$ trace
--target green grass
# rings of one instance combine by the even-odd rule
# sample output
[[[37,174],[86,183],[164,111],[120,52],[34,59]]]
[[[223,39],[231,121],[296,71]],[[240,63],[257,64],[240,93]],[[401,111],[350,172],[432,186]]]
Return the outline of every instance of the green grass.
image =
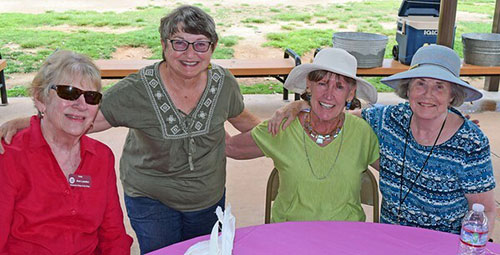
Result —
[[[262,46],[270,46],[280,48],[282,49],[289,48],[293,49],[297,54],[302,55],[307,52],[318,47],[331,46],[331,39],[333,30],[329,29],[325,30],[315,29],[299,29],[290,32],[280,33],[270,33],[266,36],[269,41]]]
[[[227,36],[219,39],[219,44],[221,44],[226,47],[231,47],[237,44],[239,39],[241,39],[237,36]]]
[[[268,82],[264,83],[259,83],[251,85],[240,86],[240,89],[243,94],[274,94],[279,93],[277,94],[282,94],[283,89],[283,85],[281,83],[277,82]]]
[[[272,82],[258,83],[250,85],[240,85],[240,89],[243,94],[283,94],[283,83],[277,82]],[[28,97],[29,95],[26,87],[22,86],[15,86],[15,87],[8,89],[7,92],[8,97]],[[392,92],[393,89],[379,82],[381,78],[377,77],[371,78],[365,78],[376,87],[378,92]],[[116,83],[105,85],[102,89],[103,92],[107,90]]]
[[[377,92],[394,92],[394,90],[386,85],[381,83],[380,80],[383,78],[381,77],[362,77],[369,82],[373,85],[374,85],[377,90]]]
[[[461,11],[473,13],[488,14],[491,18],[493,16],[494,6],[495,1],[491,0],[473,0],[475,1],[470,0],[464,1],[463,0],[458,2],[457,9],[459,11]]]
[[[311,14],[305,13],[289,12],[285,12],[287,13],[282,13],[275,15],[274,19],[275,18],[282,21],[300,21],[304,22],[308,21],[312,18]]]
[[[131,12],[117,13],[78,12],[74,11],[59,13],[50,12],[42,14],[31,14],[7,13],[0,15],[0,46],[0,50],[4,58],[10,61],[5,73],[32,72],[37,71],[44,59],[57,49],[69,49],[87,55],[95,59],[108,59],[117,47],[127,46],[136,47],[145,47],[151,49],[153,53],[150,59],[161,59],[160,37],[158,31],[159,19],[170,10],[157,7],[148,7],[141,10]],[[225,45],[225,37],[221,37],[221,43],[214,53],[213,58],[231,58],[235,51],[229,47],[235,45],[235,38],[230,37]],[[118,34],[114,33],[93,32],[91,27],[102,27],[103,25],[110,28],[131,27],[133,31]],[[69,32],[46,30],[41,29],[59,26],[60,25],[68,25],[82,27],[75,32]],[[33,53],[26,52],[27,49],[32,49]],[[6,45],[13,45],[16,47],[6,47]]]
[[[49,12],[38,14],[2,13],[0,17],[0,51],[8,63],[6,74],[25,72],[33,72],[38,70],[43,60],[57,49],[66,49],[85,54],[95,59],[109,59],[117,48],[126,46],[148,48],[152,53],[151,59],[161,59],[161,45],[158,31],[159,21],[171,8],[148,5],[132,11],[120,13],[84,11]],[[357,2],[348,2],[340,4],[312,5],[303,7],[289,6],[278,6],[271,8],[243,3],[234,8],[219,3],[209,8],[200,3],[195,4],[214,17],[219,32],[238,25],[258,30],[264,25],[277,25],[282,31],[266,34],[267,41],[263,46],[283,49],[290,48],[302,55],[318,47],[331,47],[332,35],[337,30],[329,29],[314,29],[315,24],[329,24],[332,28],[337,27],[342,31],[348,30],[383,34],[389,37],[385,58],[392,58],[391,50],[395,42],[395,29],[385,29],[381,24],[395,22],[401,0],[370,0]],[[461,34],[471,32],[490,32],[495,0],[459,0],[458,11],[472,13],[472,17],[489,20],[472,22],[458,22],[455,37],[454,49],[463,58]],[[242,39],[237,36],[220,36],[219,44],[212,58],[232,58],[234,54],[234,46]],[[282,93],[280,82],[242,86],[243,93]],[[379,83],[380,78],[367,78],[382,92],[391,89]],[[21,86],[9,89],[9,96],[26,95]],[[60,26],[71,26],[72,32],[61,31]],[[96,32],[95,28],[104,29],[109,32]],[[126,28],[130,32],[115,32]]]
[[[22,86],[16,86],[9,89],[7,89],[7,96],[10,97],[28,97],[29,95],[29,94],[26,87]]]
[[[283,89],[283,85],[278,82],[269,82],[265,83],[259,83],[251,85],[241,85],[240,88],[243,94],[282,94]],[[7,90],[8,97],[28,97],[29,95],[27,88],[24,86],[16,86]],[[107,90],[116,83],[112,83],[103,87],[102,90],[103,92]]]
[[[249,17],[250,18],[246,18],[240,21],[243,23],[254,23],[261,24],[266,22],[267,21],[263,18]]]

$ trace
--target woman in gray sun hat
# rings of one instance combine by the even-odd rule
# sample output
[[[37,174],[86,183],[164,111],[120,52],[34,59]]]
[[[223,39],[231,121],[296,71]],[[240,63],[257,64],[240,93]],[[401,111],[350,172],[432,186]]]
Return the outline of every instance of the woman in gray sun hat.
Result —
[[[325,49],[318,53],[312,64],[303,64],[294,68],[285,82],[285,87],[300,94],[307,90],[311,110],[300,114],[286,131],[274,137],[267,130],[267,122],[263,122],[251,131],[226,139],[226,152],[228,156],[238,159],[248,159],[263,156],[272,158],[279,175],[280,185],[278,194],[272,208],[271,222],[325,220],[354,221],[365,221],[365,216],[360,200],[361,176],[368,166],[377,161],[379,156],[377,138],[368,124],[358,117],[345,113],[344,108],[357,96],[370,102],[375,102],[377,97],[376,90],[372,85],[356,76],[357,63],[354,57],[343,49]]]
[[[383,198],[381,208],[381,222],[419,227],[454,233],[460,233],[461,221],[474,202],[484,204],[487,216],[491,219],[495,218],[495,204],[493,191],[495,184],[490,154],[490,148],[488,139],[479,128],[454,108],[461,105],[465,101],[473,101],[482,97],[482,93],[459,78],[461,60],[454,51],[444,46],[433,45],[420,48],[414,56],[409,70],[383,79],[380,81],[395,89],[397,94],[409,102],[365,109],[355,112],[368,122],[378,137],[380,146],[380,188]],[[269,130],[275,133],[279,131],[281,121],[284,117],[288,117],[282,128],[286,127],[299,109],[306,108],[303,103],[294,103],[284,109],[278,111],[270,122]],[[495,220],[489,220],[489,226],[491,234]]]

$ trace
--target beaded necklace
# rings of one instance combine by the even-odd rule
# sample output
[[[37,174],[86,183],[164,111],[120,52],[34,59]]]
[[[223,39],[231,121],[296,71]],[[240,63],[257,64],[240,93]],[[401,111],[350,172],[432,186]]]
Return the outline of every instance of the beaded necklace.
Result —
[[[309,153],[307,149],[306,142],[306,131],[309,136],[315,139],[317,144],[322,144],[324,141],[318,142],[318,136],[324,137],[328,136],[328,140],[332,140],[336,138],[341,132],[341,126],[337,128],[336,134],[329,134],[325,136],[315,133],[311,134],[312,127],[310,125],[310,114],[308,111],[308,115],[304,122],[306,128],[302,134],[303,138],[303,144],[306,157],[309,168],[314,177],[318,180],[322,180],[326,179],[330,175],[334,168],[339,157],[341,150],[343,142],[343,136],[341,134],[339,147],[333,163],[324,176],[318,176],[314,170],[312,164]],[[342,123],[342,118],[339,119],[337,126]]]
[[[304,122],[304,126],[309,136],[310,136],[314,139],[316,143],[321,145],[322,144],[326,141],[331,141],[337,137],[341,132],[341,128],[342,122],[341,124],[342,117],[341,117],[337,120],[336,127],[331,133],[323,135],[316,132],[313,128],[310,121],[311,121],[311,117],[309,112],[308,112]]]
[[[313,175],[317,180],[323,180],[327,178],[330,174],[334,168],[334,166],[335,166],[340,154],[343,142],[343,135],[341,135],[340,139],[340,143],[335,159],[333,163],[327,172],[324,176],[318,176],[314,170],[311,162],[309,154],[307,149],[306,142],[306,137],[305,133],[307,132],[303,132],[303,143],[304,149],[306,156],[307,162],[311,172]]]

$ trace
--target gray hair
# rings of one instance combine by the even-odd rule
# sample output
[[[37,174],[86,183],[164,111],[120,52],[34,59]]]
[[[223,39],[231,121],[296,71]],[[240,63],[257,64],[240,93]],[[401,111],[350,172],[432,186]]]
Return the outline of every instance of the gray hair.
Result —
[[[460,86],[454,83],[450,83],[451,95],[453,99],[450,105],[456,107],[461,106],[464,102],[466,97],[466,93],[462,86]],[[404,79],[400,80],[400,84],[396,87],[395,92],[399,97],[404,99],[408,99],[408,92],[410,84],[413,79],[409,78],[411,79]]]
[[[187,5],[183,5],[174,10],[166,16],[161,19],[159,30],[161,36],[161,40],[166,44],[168,38],[181,30],[181,31],[192,34],[201,34],[207,37],[213,43],[212,47],[218,43],[218,36],[216,32],[216,26],[213,18],[199,7]]]
[[[29,89],[30,94],[33,98],[43,102],[48,98],[50,86],[67,79],[72,79],[70,78],[80,76],[81,79],[86,81],[93,85],[99,91],[102,89],[100,72],[97,66],[93,63],[91,59],[83,55],[70,51],[62,50],[58,50],[48,57],[44,62],[35,77]]]

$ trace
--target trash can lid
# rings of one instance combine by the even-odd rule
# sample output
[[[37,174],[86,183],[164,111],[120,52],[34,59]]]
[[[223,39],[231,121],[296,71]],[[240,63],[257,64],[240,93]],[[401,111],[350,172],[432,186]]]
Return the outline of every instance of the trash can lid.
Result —
[[[440,5],[440,0],[403,0],[399,9],[398,16],[402,17],[411,16],[430,16],[439,17]]]

